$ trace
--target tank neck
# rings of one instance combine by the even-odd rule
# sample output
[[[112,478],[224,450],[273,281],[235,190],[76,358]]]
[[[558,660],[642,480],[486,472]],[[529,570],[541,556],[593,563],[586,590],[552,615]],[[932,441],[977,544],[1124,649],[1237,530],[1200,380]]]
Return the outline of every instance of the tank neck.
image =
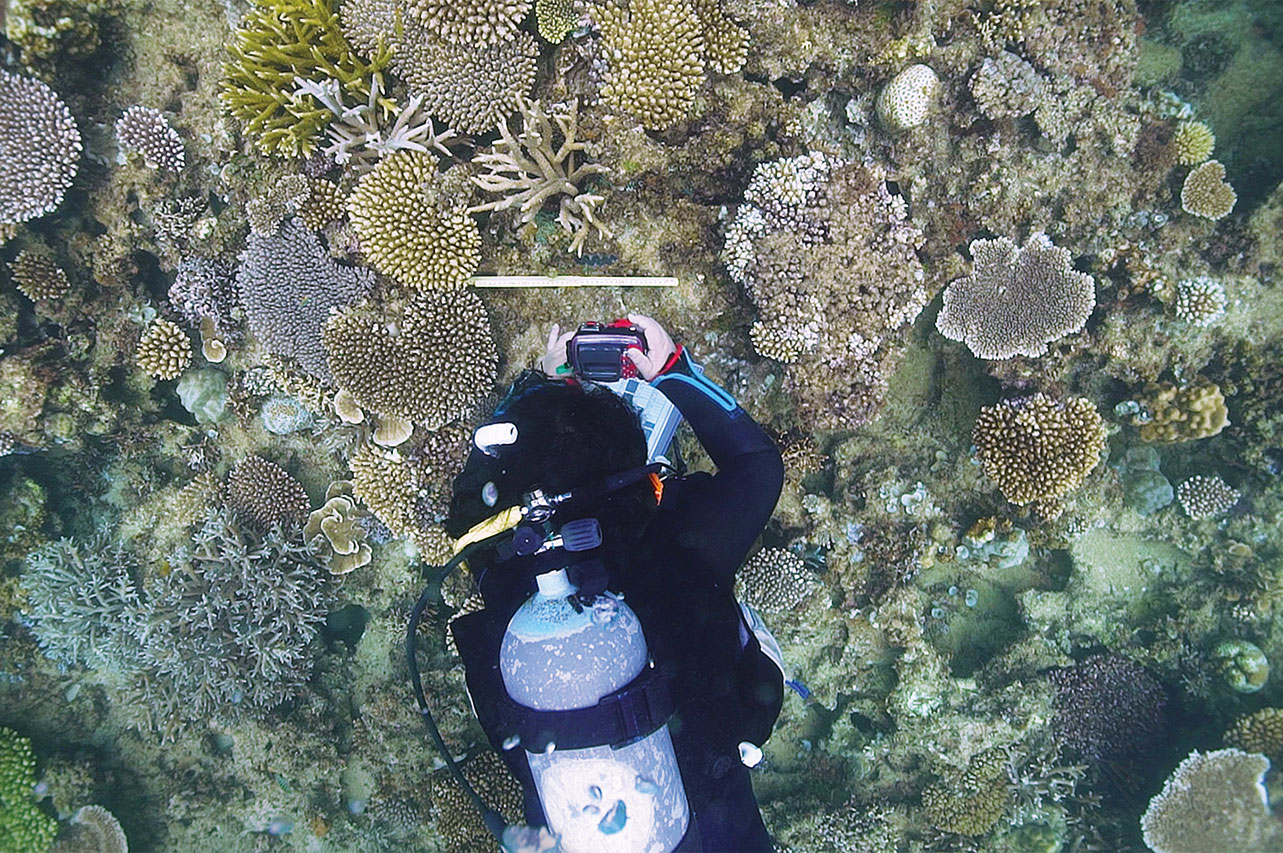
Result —
[[[536,580],[539,593],[544,597],[553,598],[565,597],[576,592],[577,588],[569,580],[566,569],[561,568],[537,575]]]

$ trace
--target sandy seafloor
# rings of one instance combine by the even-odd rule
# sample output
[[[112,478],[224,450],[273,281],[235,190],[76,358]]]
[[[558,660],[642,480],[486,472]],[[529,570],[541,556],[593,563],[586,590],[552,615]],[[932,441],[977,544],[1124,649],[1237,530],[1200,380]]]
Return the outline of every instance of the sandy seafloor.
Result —
[[[510,380],[541,352],[547,326],[642,312],[656,316],[785,448],[786,487],[744,581],[810,698],[791,691],[753,780],[768,827],[785,851],[1283,849],[1274,813],[1283,743],[1283,689],[1268,667],[1283,662],[1283,366],[1283,4],[1268,0],[815,0],[633,1],[632,19],[655,16],[632,60],[599,7],[506,3],[538,53],[529,97],[578,118],[579,161],[604,167],[534,202],[525,228],[515,210],[475,210],[504,196],[474,185],[499,134],[482,130],[432,155],[451,178],[391,200],[360,192],[358,168],[272,150],[220,101],[237,27],[250,6],[238,0],[9,0],[1,59],[9,73],[46,81],[74,117],[83,145],[70,186],[51,212],[6,225],[0,277],[0,717],[6,761],[29,738],[35,768],[0,779],[0,826],[44,827],[0,838],[0,851],[45,849],[57,820],[58,849],[111,849],[72,819],[87,804],[111,811],[133,850],[491,850],[421,733],[401,653],[407,613],[442,546],[441,499],[475,425]],[[471,717],[444,626],[468,592],[450,588],[432,608],[419,645],[428,692],[445,736],[495,803],[513,802]],[[301,287],[333,256],[321,297],[365,271],[364,311],[372,344],[353,331],[316,361],[319,325],[296,329],[263,289]],[[471,274],[676,276],[676,288],[468,289]],[[627,94],[626,68],[672,70],[659,115]],[[411,279],[428,267],[456,274],[424,284],[438,309],[413,328],[398,313],[420,305]],[[557,213],[586,206],[601,223],[577,255]],[[114,125],[131,105],[153,108],[151,134],[121,142]],[[466,75],[441,76],[430,81],[440,102],[477,97]],[[282,259],[291,227],[319,235],[317,256]],[[415,91],[395,62],[384,74],[388,103],[403,107]],[[925,85],[880,105],[878,95],[914,65]],[[560,13],[570,33],[557,45],[532,34]],[[708,465],[686,429],[677,439],[692,468]],[[1007,261],[981,272],[976,257],[1004,246],[1011,240]],[[451,215],[457,242],[424,249]],[[325,149],[327,113],[305,147]],[[184,162],[147,163],[146,146]],[[275,10],[333,7],[276,0]]]

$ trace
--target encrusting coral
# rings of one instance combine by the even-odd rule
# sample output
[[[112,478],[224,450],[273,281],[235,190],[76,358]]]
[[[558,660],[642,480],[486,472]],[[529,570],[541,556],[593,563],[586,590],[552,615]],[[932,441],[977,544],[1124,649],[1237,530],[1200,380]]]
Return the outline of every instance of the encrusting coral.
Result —
[[[171,380],[177,378],[190,364],[192,356],[192,346],[189,337],[173,322],[163,319],[157,319],[146,330],[139,341],[136,351],[136,361],[139,367],[155,378],[163,380]]]
[[[423,152],[397,151],[384,158],[377,167],[361,178],[346,205],[353,227],[360,239],[362,252],[378,271],[404,284],[421,289],[458,289],[476,270],[480,255],[480,235],[475,221],[457,202],[446,177],[439,174],[435,156]]]
[[[1082,328],[1095,306],[1095,285],[1092,276],[1071,269],[1069,251],[1053,245],[1045,234],[1033,234],[1020,249],[1008,238],[972,241],[970,248],[973,259],[973,274],[950,283],[943,293],[943,306],[936,319],[937,329],[947,338],[965,343],[976,357],[990,359],[1006,359],[1017,355],[1038,356],[1047,352],[1047,344]]]
[[[577,101],[546,112],[538,102],[520,104],[522,128],[514,135],[504,121],[499,126],[501,138],[494,143],[491,152],[478,152],[472,162],[486,171],[471,180],[486,192],[501,194],[502,198],[469,208],[468,212],[501,211],[516,207],[523,225],[532,226],[536,216],[547,202],[557,199],[559,208],[556,222],[571,235],[570,250],[582,256],[585,242],[594,227],[601,238],[611,235],[594,213],[604,197],[584,191],[585,182],[593,175],[609,173],[608,167],[581,161],[584,144],[577,140]],[[554,131],[550,118],[557,123]]]
[[[1058,498],[1078,486],[1098,463],[1105,443],[1105,433],[1102,418],[1089,400],[1077,396],[1058,401],[1040,393],[1032,396],[1004,400],[993,406],[982,407],[974,424],[973,437],[982,469],[1011,503],[1021,505]]]
[[[332,309],[345,307],[361,299],[373,287],[374,274],[367,269],[339,264],[331,258],[314,233],[295,218],[283,224],[272,235],[251,234],[241,255],[236,285],[250,331],[271,353],[296,359],[309,374],[326,380],[330,378],[329,366],[322,343],[322,331]]]
[[[664,130],[686,116],[694,100],[694,94],[704,81],[703,28],[689,0],[636,0],[626,8],[609,2],[596,7],[591,12],[602,32],[602,39],[609,66],[601,91],[601,97],[611,107],[635,115],[648,130]]]
[[[116,122],[115,131],[118,143],[123,150],[140,154],[149,168],[180,172],[185,166],[185,152],[181,138],[158,109],[138,105],[128,107]]]
[[[332,112],[309,96],[296,95],[296,78],[320,82],[332,78],[360,103],[368,99],[372,76],[387,64],[387,49],[373,54],[367,62],[358,57],[344,38],[330,0],[256,0],[230,44],[221,85],[221,99],[230,113],[245,123],[246,130],[261,152],[283,156],[305,156],[315,151],[321,132],[332,119]]]
[[[0,70],[0,226],[11,226],[46,214],[57,208],[78,172],[82,148],[80,132],[68,108],[53,90],[43,82]]]
[[[341,388],[351,393],[364,410],[416,420],[432,431],[467,414],[489,393],[496,377],[497,354],[488,316],[478,296],[468,291],[452,292],[426,291],[412,295],[402,306],[385,305],[381,311],[368,304],[334,314],[324,328],[324,341],[334,379]]]

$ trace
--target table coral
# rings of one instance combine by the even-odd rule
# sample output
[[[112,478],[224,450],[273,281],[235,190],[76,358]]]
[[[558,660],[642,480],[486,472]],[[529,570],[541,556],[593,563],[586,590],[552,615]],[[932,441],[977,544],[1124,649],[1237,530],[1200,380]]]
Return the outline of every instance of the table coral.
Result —
[[[431,431],[466,415],[493,389],[498,359],[489,319],[480,298],[468,291],[453,292],[427,291],[413,295],[403,305],[378,308],[369,305],[334,314],[325,327],[324,340],[332,373],[338,385],[352,394],[364,410],[403,417],[425,424]]]
[[[1229,422],[1225,400],[1218,385],[1205,381],[1197,381],[1188,385],[1178,386],[1168,383],[1152,385],[1146,388],[1140,400],[1142,416],[1134,421],[1139,427],[1141,441],[1173,443],[1199,439],[1219,434]]]
[[[1279,837],[1279,826],[1270,811],[1263,781],[1271,762],[1264,756],[1235,749],[1223,749],[1202,753],[1195,751],[1182,761],[1165,783],[1162,791],[1153,797],[1140,821],[1145,844],[1156,853],[1178,853],[1191,850],[1268,850]]]
[[[572,0],[535,0],[534,5],[538,32],[541,37],[552,44],[559,44],[578,26],[578,19]]]
[[[458,289],[475,272],[480,256],[481,239],[475,221],[458,202],[449,181],[439,173],[436,158],[424,152],[398,151],[384,158],[376,168],[361,178],[346,205],[354,229],[360,238],[362,252],[379,272],[418,289]]]
[[[1078,486],[1098,463],[1106,440],[1102,418],[1090,401],[1080,397],[1056,400],[1040,393],[1029,397],[1009,399],[981,409],[974,426],[973,439],[982,468],[1012,504],[1021,505],[1058,498]]]
[[[694,101],[694,94],[704,82],[704,46],[701,22],[688,0],[636,0],[627,8],[610,3],[595,7],[592,13],[602,32],[602,41],[609,66],[600,96],[611,107],[635,115],[648,130],[664,130],[685,117]]]
[[[701,26],[706,69],[712,73],[725,75],[739,72],[743,67],[747,58],[750,39],[748,31],[736,23],[725,11],[720,0],[692,0],[694,10]]]
[[[936,319],[937,329],[948,339],[964,342],[976,357],[990,359],[1006,359],[1017,355],[1036,356],[1046,353],[1048,344],[1082,328],[1096,305],[1095,284],[1091,275],[1073,270],[1069,251],[1055,246],[1045,234],[1033,234],[1020,249],[1008,238],[972,241],[970,249],[973,259],[973,274],[950,283],[943,293],[943,306]]]
[[[569,249],[582,256],[585,242],[595,227],[599,237],[606,238],[611,234],[594,213],[604,197],[586,191],[586,185],[593,175],[609,173],[609,168],[583,160],[584,143],[577,140],[577,100],[546,112],[537,101],[529,103],[522,101],[520,107],[522,118],[521,130],[514,135],[504,121],[499,126],[501,138],[493,144],[491,151],[479,151],[472,162],[485,170],[472,181],[484,191],[501,195],[499,199],[469,208],[469,213],[517,208],[522,225],[532,227],[536,216],[547,202],[557,200],[559,209],[556,222],[572,236]]]
[[[261,152],[283,156],[306,156],[315,151],[321,132],[333,117],[330,111],[309,96],[296,96],[296,77],[319,82],[332,78],[360,102],[367,100],[372,75],[387,64],[387,49],[371,56],[368,62],[355,55],[339,28],[338,17],[329,0],[255,0],[228,48],[220,96],[229,112],[245,123],[246,130]]]
[[[0,70],[0,225],[13,225],[41,216],[57,208],[78,171],[82,148],[80,132],[68,108],[51,88],[42,82]]]
[[[393,58],[393,66],[406,82],[411,92],[423,95],[426,110],[439,117],[451,127],[463,133],[482,134],[492,130],[517,110],[519,101],[529,95],[535,80],[538,45],[534,37],[524,32],[517,33],[512,39],[482,48],[455,45],[437,41],[408,29]]]

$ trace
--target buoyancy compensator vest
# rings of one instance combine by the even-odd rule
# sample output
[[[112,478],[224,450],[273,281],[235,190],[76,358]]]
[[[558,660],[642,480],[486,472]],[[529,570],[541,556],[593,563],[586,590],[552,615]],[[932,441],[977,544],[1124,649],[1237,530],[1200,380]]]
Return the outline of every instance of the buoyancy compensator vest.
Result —
[[[676,848],[688,829],[690,814],[667,723],[673,709],[666,686],[652,667],[639,619],[621,599],[607,591],[583,600],[563,569],[537,576],[538,590],[514,613],[501,642],[499,666],[508,700],[504,724],[524,749],[546,819],[564,853],[665,853]]]

